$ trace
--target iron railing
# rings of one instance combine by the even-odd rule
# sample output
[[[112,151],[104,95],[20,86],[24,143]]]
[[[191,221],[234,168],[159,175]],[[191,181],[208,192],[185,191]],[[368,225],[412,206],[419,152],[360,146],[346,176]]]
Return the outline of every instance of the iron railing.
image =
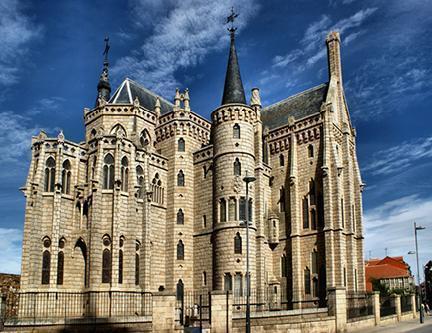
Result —
[[[359,293],[354,292],[352,293],[348,292],[346,302],[347,300],[347,319],[351,319],[363,317],[373,315],[373,300],[371,294]]]
[[[148,292],[106,291],[88,291],[86,292],[21,292],[13,294],[9,294],[6,301],[4,320],[32,320],[55,319],[94,318],[119,317],[131,317],[152,316],[152,295]]]
[[[400,302],[401,300],[401,312],[403,313],[407,312],[411,312],[412,310],[412,296],[410,295],[401,295]]]
[[[211,294],[207,291],[198,290],[194,291],[185,291],[181,294],[177,295],[176,307],[177,315],[178,320],[181,325],[188,326],[198,326],[198,324],[201,329],[206,323],[211,324]]]
[[[396,314],[396,308],[392,299],[390,296],[381,296],[380,294],[380,316],[383,317],[392,315]]]

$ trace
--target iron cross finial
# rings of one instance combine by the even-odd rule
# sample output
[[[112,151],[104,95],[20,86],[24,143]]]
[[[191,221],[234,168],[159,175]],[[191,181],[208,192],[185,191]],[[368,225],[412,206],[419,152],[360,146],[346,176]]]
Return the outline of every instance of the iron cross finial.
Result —
[[[105,56],[104,60],[106,61],[104,62],[108,62],[108,53],[110,48],[109,41],[109,37],[105,37],[104,41],[105,43],[105,48],[103,54]]]
[[[226,24],[231,23],[231,27],[227,29],[230,33],[233,38],[234,32],[238,29],[234,27],[234,23],[235,19],[240,15],[237,13],[235,13],[234,8],[233,6],[231,9],[231,15],[228,16],[226,20]]]

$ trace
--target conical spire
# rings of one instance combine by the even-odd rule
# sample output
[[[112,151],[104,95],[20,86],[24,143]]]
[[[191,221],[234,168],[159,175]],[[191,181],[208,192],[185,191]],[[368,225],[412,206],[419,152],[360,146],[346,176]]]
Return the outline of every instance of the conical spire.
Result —
[[[107,36],[105,39],[105,49],[103,53],[104,57],[104,61],[103,68],[97,87],[98,95],[98,99],[101,98],[107,101],[110,99],[111,87],[110,88],[108,69],[109,65],[108,58],[108,52],[110,47],[108,41],[109,43],[109,39]]]
[[[246,104],[245,94],[241,78],[237,55],[235,47],[235,28],[232,27],[229,29],[230,33],[230,40],[231,38],[229,56],[226,75],[223,96],[222,101],[222,105],[233,103],[237,103]]]

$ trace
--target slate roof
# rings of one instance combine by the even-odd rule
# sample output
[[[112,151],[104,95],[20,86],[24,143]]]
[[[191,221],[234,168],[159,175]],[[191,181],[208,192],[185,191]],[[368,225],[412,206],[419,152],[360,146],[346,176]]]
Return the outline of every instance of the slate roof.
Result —
[[[225,80],[223,95],[222,100],[222,105],[233,103],[237,103],[246,104],[245,94],[241,78],[237,55],[235,47],[234,36],[234,32],[232,32],[231,35],[230,49]]]
[[[126,78],[115,92],[111,98],[110,97],[109,103],[114,104],[132,104],[136,97],[139,99],[140,105],[150,111],[153,111],[156,102],[156,98],[159,97],[160,102],[161,106],[161,115],[169,112],[173,110],[174,105],[163,98],[147,89],[138,83],[128,78]]]
[[[265,127],[271,129],[288,124],[288,116],[293,116],[295,120],[297,120],[308,116],[320,112],[320,108],[325,99],[327,94],[328,84],[325,83],[287,98],[281,101],[264,108],[261,113],[261,118]]]

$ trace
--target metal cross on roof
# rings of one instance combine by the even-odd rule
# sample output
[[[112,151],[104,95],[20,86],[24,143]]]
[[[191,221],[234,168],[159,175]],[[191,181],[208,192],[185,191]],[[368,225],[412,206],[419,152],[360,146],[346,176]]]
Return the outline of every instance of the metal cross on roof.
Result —
[[[105,57],[104,59],[106,63],[108,60],[108,53],[110,48],[109,41],[109,37],[105,37],[104,41],[105,43],[105,48],[103,54]]]
[[[231,27],[227,29],[231,34],[232,36],[237,29],[237,28],[234,27],[234,23],[235,19],[239,16],[239,14],[234,12],[234,7],[232,7],[231,10],[231,15],[228,16],[226,20],[226,24],[231,23]]]

